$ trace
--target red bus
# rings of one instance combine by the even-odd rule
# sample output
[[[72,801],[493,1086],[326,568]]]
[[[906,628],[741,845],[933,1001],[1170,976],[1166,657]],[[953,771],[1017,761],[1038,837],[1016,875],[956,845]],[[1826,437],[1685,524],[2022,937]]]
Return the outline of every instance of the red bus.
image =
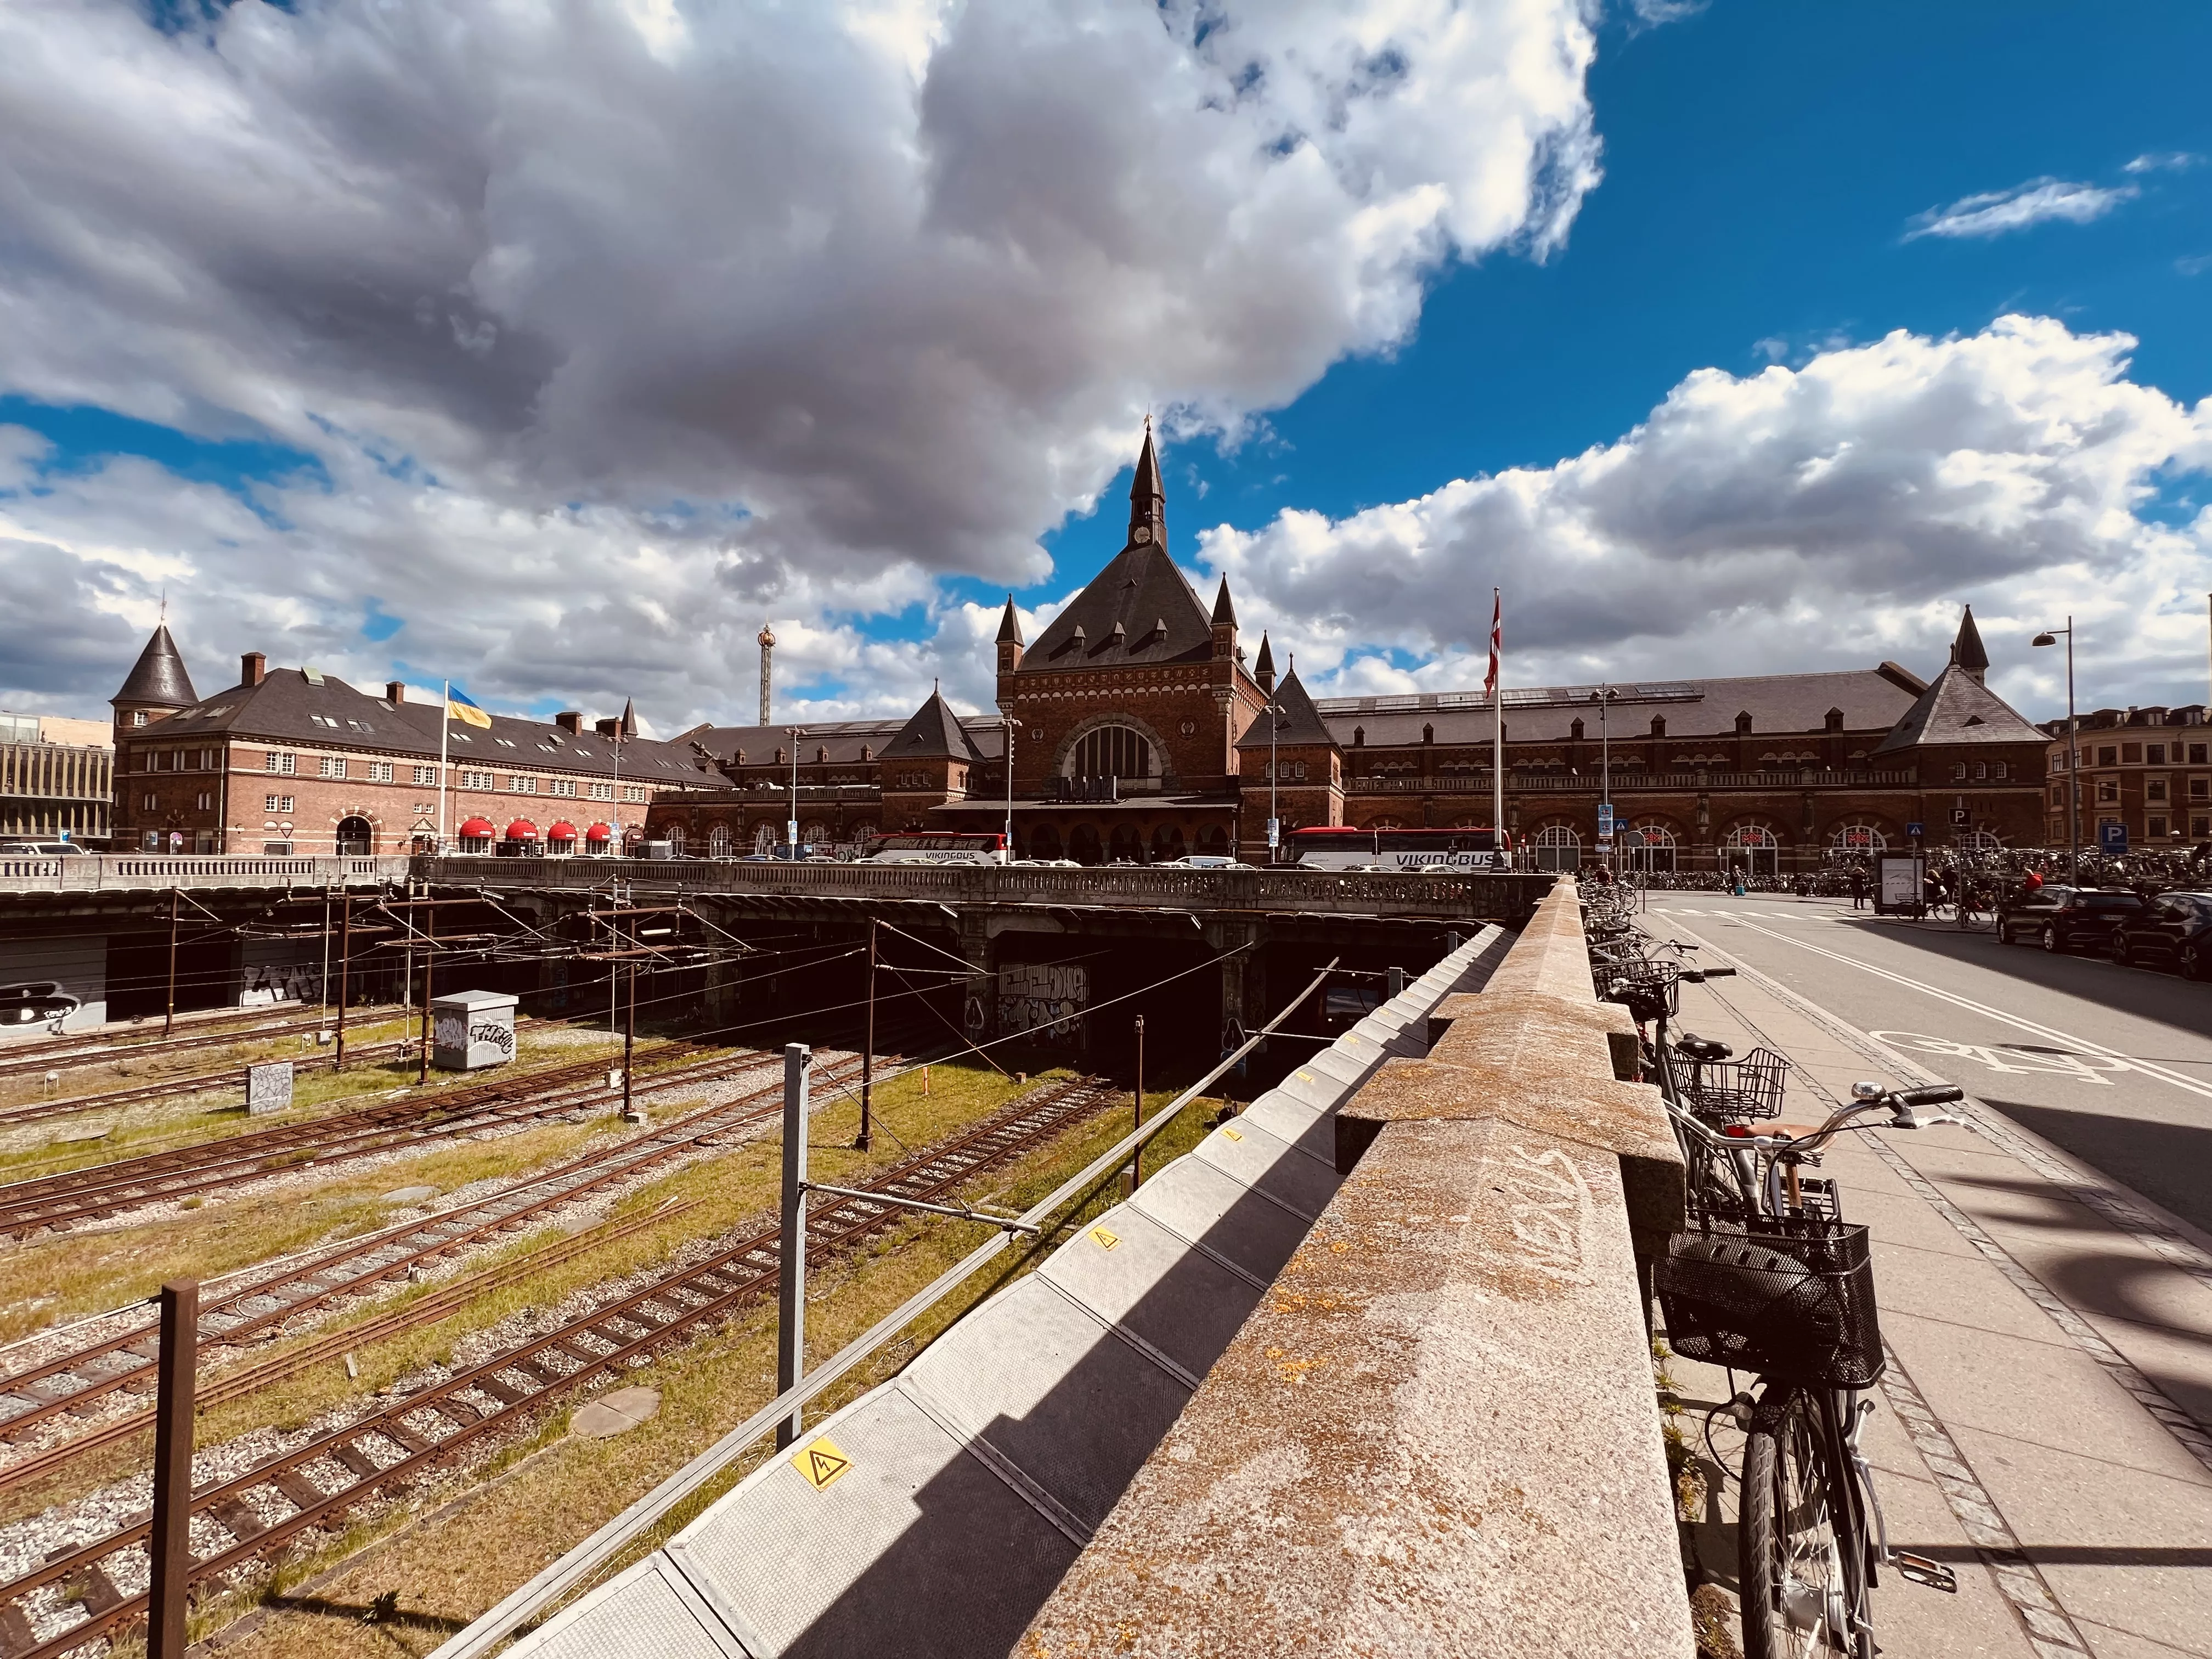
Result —
[[[918,832],[877,835],[868,842],[862,861],[893,864],[965,864],[1004,863],[1007,861],[1006,842],[1003,833]]]
[[[1285,842],[1290,861],[1307,868],[1346,870],[1376,866],[1389,870],[1418,870],[1439,867],[1455,870],[1505,868],[1510,864],[1511,836],[1501,836],[1490,829],[1361,829],[1333,825],[1291,830]]]

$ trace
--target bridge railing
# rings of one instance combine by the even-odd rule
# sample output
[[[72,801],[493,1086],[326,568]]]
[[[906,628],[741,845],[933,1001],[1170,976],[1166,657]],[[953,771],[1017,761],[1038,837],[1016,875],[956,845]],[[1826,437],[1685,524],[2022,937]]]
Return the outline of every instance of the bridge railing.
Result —
[[[1059,868],[983,866],[772,863],[708,860],[447,857],[416,859],[413,873],[439,883],[586,890],[621,883],[702,893],[929,900],[946,902],[1054,904],[1080,907],[1200,908],[1499,916],[1522,914],[1550,887],[1551,875],[1484,872],[1435,875],[1305,871],[1301,869],[1181,870],[1152,866]]]
[[[162,890],[173,887],[337,887],[373,885],[405,880],[410,862],[406,857],[139,854],[70,856],[0,854],[0,893],[83,893]]]

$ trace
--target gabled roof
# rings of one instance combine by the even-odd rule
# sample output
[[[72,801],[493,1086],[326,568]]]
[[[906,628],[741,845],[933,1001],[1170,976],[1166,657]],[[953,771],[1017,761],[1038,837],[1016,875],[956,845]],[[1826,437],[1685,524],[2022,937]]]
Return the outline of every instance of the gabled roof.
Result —
[[[1212,638],[1208,614],[1186,577],[1157,541],[1125,547],[1062,611],[1024,655],[1021,671],[1073,669],[1211,659]]]
[[[882,759],[949,758],[979,764],[986,758],[939,691],[933,690],[932,695],[882,750]]]
[[[180,654],[165,623],[157,625],[122,687],[110,701],[116,704],[127,703],[181,708],[198,702]]]
[[[297,668],[275,667],[258,685],[238,685],[185,708],[140,735],[151,741],[204,735],[400,755],[434,762],[440,751],[441,709],[435,702],[396,703],[333,677]],[[451,725],[448,761],[453,766],[527,773],[539,770],[593,774],[643,785],[681,782],[696,787],[712,776],[686,743],[631,738],[618,744],[598,732],[568,733],[554,726],[493,714],[489,729]]]
[[[1918,747],[1990,743],[2043,742],[2045,735],[1980,683],[1964,664],[1953,664],[1945,669],[1872,752],[1876,757]]]
[[[1281,712],[1273,716],[1263,711],[1252,723],[1237,746],[1241,750],[1266,750],[1271,744],[1271,719],[1273,722],[1273,742],[1277,748],[1309,747],[1339,747],[1334,736],[1296,674],[1294,665],[1277,686],[1270,701]]]

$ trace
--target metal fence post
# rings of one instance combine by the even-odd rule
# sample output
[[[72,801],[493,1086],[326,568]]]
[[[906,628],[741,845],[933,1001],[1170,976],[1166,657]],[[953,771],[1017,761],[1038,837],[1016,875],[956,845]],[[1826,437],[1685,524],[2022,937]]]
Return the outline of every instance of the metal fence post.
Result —
[[[1387,1000],[1394,1000],[1403,993],[1406,983],[1406,974],[1402,967],[1393,966],[1387,970]]]
[[[804,1371],[804,1328],[806,1196],[804,1186],[807,1176],[808,1083],[811,1056],[808,1044],[791,1043],[786,1048],[778,1327],[777,1390],[780,1395],[797,1386]],[[776,1443],[779,1449],[793,1444],[801,1428],[801,1413],[796,1411],[777,1428]]]
[[[191,1555],[189,1534],[192,1485],[198,1284],[180,1279],[164,1285],[161,1292],[153,1509],[149,1545],[151,1566],[149,1659],[185,1659]]]

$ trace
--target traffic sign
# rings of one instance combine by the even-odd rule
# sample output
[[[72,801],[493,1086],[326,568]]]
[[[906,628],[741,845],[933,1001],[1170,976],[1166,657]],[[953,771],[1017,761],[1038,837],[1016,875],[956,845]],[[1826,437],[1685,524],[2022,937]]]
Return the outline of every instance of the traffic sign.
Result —
[[[1597,808],[1597,829],[1601,837],[1611,836],[1614,827],[1614,810],[1609,803],[1601,803]]]
[[[1910,838],[1921,838],[1924,833],[1924,824],[1917,821],[1906,823],[1905,834]]]
[[[2124,854],[2128,849],[2128,830],[2124,823],[2106,822],[2099,825],[2099,844],[2101,850],[2110,854]]]
[[[1970,810],[1963,807],[1954,807],[1950,813],[1950,823],[1956,828],[1970,828],[1972,824],[1972,814]]]

